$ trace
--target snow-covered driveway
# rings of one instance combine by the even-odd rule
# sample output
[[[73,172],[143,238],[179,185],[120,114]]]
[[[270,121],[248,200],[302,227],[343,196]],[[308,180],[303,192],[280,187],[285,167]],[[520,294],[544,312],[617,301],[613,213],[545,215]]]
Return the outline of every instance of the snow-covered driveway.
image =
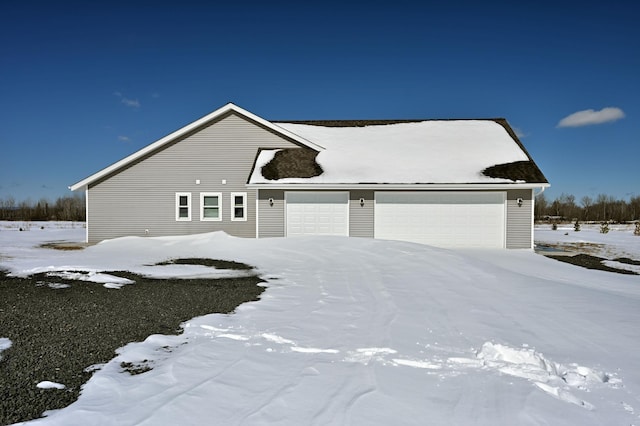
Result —
[[[257,267],[269,286],[259,302],[244,304],[232,315],[210,315],[189,320],[182,336],[150,336],[145,342],[129,344],[86,384],[78,402],[35,423],[68,425],[77,424],[225,424],[341,425],[438,424],[535,424],[572,425],[640,423],[640,277],[581,269],[525,251],[482,251],[461,253],[406,243],[335,237],[249,240],[216,233],[189,237],[163,238],[130,238],[108,241],[80,252],[58,255],[43,264],[51,269],[140,270],[157,261],[180,257],[205,257],[240,261]],[[153,370],[133,376],[122,371],[121,362],[150,366]],[[33,259],[15,259],[9,264],[15,272],[34,270]]]

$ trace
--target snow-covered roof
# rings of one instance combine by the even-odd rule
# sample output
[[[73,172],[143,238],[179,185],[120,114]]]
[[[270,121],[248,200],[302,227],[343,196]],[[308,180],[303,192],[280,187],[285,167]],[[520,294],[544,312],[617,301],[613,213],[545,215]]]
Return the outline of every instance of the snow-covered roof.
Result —
[[[273,160],[278,150],[266,150],[259,152],[248,184],[253,185],[294,184],[328,185],[351,184],[462,184],[531,183],[548,185],[546,180],[508,125],[505,120],[403,120],[296,122],[270,122],[230,103],[147,146],[123,159],[70,186],[71,190],[85,189],[91,184],[121,170],[128,165],[158,150],[200,127],[231,113],[237,114],[294,142],[303,149],[317,154],[307,169],[320,170],[320,173],[305,173],[276,178],[263,173],[263,167]],[[288,161],[298,162],[300,156],[288,155]],[[293,168],[300,171],[300,163]]]
[[[507,131],[508,124],[503,125],[495,120],[428,120],[412,122],[397,122],[392,124],[362,125],[349,127],[291,123],[277,123],[280,127],[324,147],[315,158],[323,173],[312,177],[286,177],[278,179],[269,179],[263,175],[262,168],[273,160],[277,150],[265,150],[259,154],[249,184],[360,184],[364,183],[387,184],[480,184],[525,182],[482,172],[497,165],[530,163],[539,171],[515,136]],[[541,173],[536,183],[547,183]]]

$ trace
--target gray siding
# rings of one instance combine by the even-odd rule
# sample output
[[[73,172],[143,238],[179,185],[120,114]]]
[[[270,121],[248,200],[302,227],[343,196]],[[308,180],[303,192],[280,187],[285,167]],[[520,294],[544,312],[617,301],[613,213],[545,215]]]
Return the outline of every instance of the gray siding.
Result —
[[[349,235],[352,237],[365,237],[374,238],[374,191],[370,190],[352,190],[350,193],[349,229]],[[362,197],[364,200],[364,205],[361,207],[360,200]]]
[[[533,218],[533,190],[529,189],[524,189],[520,190],[511,190],[507,191],[506,240],[506,248],[511,249],[529,249],[533,248],[532,234]],[[522,198],[523,202],[522,206],[517,206],[517,198]]]
[[[285,148],[298,146],[293,143],[235,114],[230,114],[188,135],[90,187],[88,193],[89,204],[88,213],[88,242],[96,242],[104,239],[130,235],[151,236],[190,234],[222,230],[232,235],[246,237],[256,237],[256,209],[255,190],[247,190],[246,183],[259,148]],[[200,192],[222,192],[222,222],[200,221]],[[192,217],[190,222],[175,221],[175,196],[176,192],[190,192],[192,196]],[[229,195],[233,192],[247,192],[247,221],[231,221],[231,200]]]
[[[532,249],[532,197],[533,191],[529,189],[521,190],[508,190],[506,198],[506,218],[505,243],[507,249]],[[283,190],[259,190],[259,237],[283,237],[285,233],[285,207]],[[349,222],[349,236],[374,238],[374,190],[351,190],[349,197],[350,201]],[[520,208],[517,204],[517,198],[523,198],[523,203]],[[270,207],[269,198],[273,198],[275,204]],[[364,198],[364,206],[360,206],[360,198]]]
[[[267,237],[284,237],[285,233],[285,212],[284,190],[259,190],[259,200],[258,204],[259,214],[259,228],[258,235],[260,238]],[[273,207],[269,201],[271,197],[273,200]]]

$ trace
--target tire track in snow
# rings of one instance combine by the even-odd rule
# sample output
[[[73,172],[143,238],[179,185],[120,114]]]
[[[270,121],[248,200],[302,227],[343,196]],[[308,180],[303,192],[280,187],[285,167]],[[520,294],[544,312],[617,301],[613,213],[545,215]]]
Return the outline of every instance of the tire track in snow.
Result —
[[[622,382],[614,375],[576,364],[560,364],[546,359],[544,355],[527,347],[517,348],[487,342],[471,357],[457,356],[445,357],[439,356],[422,358],[404,357],[394,349],[387,347],[363,347],[342,352],[333,348],[299,347],[295,341],[273,333],[263,333],[256,337],[280,346],[280,352],[294,352],[304,355],[321,354],[340,362],[362,364],[366,369],[368,389],[355,395],[342,409],[347,411],[355,405],[360,398],[376,389],[375,371],[374,366],[379,365],[403,368],[412,368],[434,372],[439,371],[443,378],[460,374],[471,369],[495,371],[500,374],[529,381],[538,389],[559,400],[579,406],[588,410],[596,409],[593,404],[576,396],[573,391],[588,391],[591,387],[604,385],[616,389],[622,387]],[[623,401],[624,410],[633,412],[633,407]],[[220,329],[218,337],[223,337],[228,334],[228,330]],[[238,340],[246,341],[253,338],[245,336]]]

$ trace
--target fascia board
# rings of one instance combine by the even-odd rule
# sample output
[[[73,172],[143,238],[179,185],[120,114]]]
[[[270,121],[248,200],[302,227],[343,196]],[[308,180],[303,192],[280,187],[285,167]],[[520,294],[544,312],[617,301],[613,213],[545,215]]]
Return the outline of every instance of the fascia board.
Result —
[[[402,184],[385,184],[383,183],[375,184],[306,184],[302,183],[298,184],[293,183],[285,184],[279,184],[255,183],[246,185],[247,188],[262,189],[266,189],[307,190],[311,189],[320,190],[337,189],[344,190],[348,189],[369,190],[403,190],[407,191],[416,190],[498,190],[521,189],[540,189],[550,187],[549,183],[523,183],[501,184]]]

